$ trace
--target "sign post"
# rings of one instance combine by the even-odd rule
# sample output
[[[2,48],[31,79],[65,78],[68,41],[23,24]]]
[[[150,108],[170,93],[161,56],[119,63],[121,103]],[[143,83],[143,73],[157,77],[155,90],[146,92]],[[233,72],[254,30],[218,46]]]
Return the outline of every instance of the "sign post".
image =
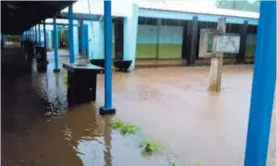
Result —
[[[223,52],[218,52],[217,49],[219,39],[219,35],[222,35],[226,33],[226,27],[225,18],[219,18],[218,21],[217,29],[213,40],[213,45],[212,52],[214,53],[211,58],[210,76],[209,81],[209,88],[207,88],[211,91],[216,91],[216,92],[220,91],[221,83],[222,72],[223,60]]]
[[[226,53],[230,53],[235,54],[239,52],[240,44],[240,35],[238,34],[226,33],[226,27],[225,18],[219,18],[218,22],[217,29],[202,29],[200,30],[199,53],[199,57],[206,58],[211,58],[211,63],[209,81],[209,88],[208,86],[209,91],[212,91],[219,92],[221,87],[222,68],[223,66],[223,54]],[[212,45],[212,48],[208,47]]]

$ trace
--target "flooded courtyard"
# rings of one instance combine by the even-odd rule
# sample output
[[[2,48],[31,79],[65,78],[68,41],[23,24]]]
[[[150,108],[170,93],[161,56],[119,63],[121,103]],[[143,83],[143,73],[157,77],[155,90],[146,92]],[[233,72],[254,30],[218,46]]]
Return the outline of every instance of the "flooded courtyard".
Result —
[[[127,123],[131,123],[140,128],[138,134],[125,136],[116,130],[112,129],[110,121],[112,117],[103,117],[98,114],[99,107],[104,105],[104,75],[98,75],[97,90],[97,98],[95,103],[90,103],[72,108],[67,108],[66,87],[63,78],[66,73],[64,69],[59,73],[53,73],[53,59],[49,58],[50,62],[47,73],[40,73],[34,72],[30,75],[24,75],[2,78],[2,165],[7,166],[105,166],[164,166],[169,165],[168,161],[174,158],[179,165],[194,166],[236,166],[243,165],[251,90],[252,74],[252,65],[235,65],[225,66],[223,71],[222,88],[221,93],[211,93],[207,91],[208,83],[209,67],[184,67],[149,69],[141,69],[128,73],[113,72],[113,101],[117,111],[115,117]],[[276,144],[275,111],[274,111],[272,123],[270,144],[268,155],[268,166],[276,165]],[[145,156],[139,146],[141,139],[147,139],[161,144],[163,148],[149,156]],[[68,61],[68,58],[61,57],[62,62]]]

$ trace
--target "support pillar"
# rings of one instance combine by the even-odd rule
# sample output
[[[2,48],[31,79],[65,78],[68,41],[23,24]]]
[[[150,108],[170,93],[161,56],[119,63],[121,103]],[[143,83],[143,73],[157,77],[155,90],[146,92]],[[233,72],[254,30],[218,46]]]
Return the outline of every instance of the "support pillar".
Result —
[[[240,25],[240,43],[239,52],[236,57],[236,63],[245,63],[246,45],[247,47],[247,35],[248,21],[244,21],[244,24]]]
[[[123,60],[124,42],[124,24],[123,19],[119,18],[116,18],[115,24],[114,28],[115,26],[115,59],[118,60]]]
[[[34,34],[35,32],[35,43],[36,45],[38,41],[37,36],[37,25],[34,26],[35,30]]]
[[[47,33],[47,46],[49,49],[53,49],[53,40],[52,36],[53,38],[52,31],[47,31],[46,35]]]
[[[58,30],[56,22],[56,17],[54,17],[53,20],[53,32],[54,48],[54,61],[55,65],[54,72],[60,72],[59,65],[58,49],[59,44],[58,43]]]
[[[82,41],[81,43],[82,47],[81,45],[82,50],[85,55],[89,56],[89,52],[88,48],[89,46],[88,44],[89,40],[88,36],[89,36],[88,30],[88,26],[87,24],[83,24],[82,35]]]
[[[79,41],[82,41],[78,43],[79,45],[79,54],[83,54],[84,53],[83,50],[83,46],[82,48],[83,44],[83,39],[84,41],[83,37],[84,39],[83,30],[83,20],[80,20],[79,23],[80,26],[78,28],[78,35]]]
[[[163,20],[159,19],[157,21],[157,35],[156,42],[157,40],[156,48],[156,52],[155,50],[156,54],[156,59],[160,58],[159,57],[159,51],[160,45],[159,47],[160,43],[159,44],[160,40],[160,33],[161,29],[162,21]]]
[[[40,47],[41,43],[41,31],[40,24],[38,24],[38,44]]]
[[[132,6],[130,14],[125,18],[124,19],[124,53],[123,51],[124,60],[132,60],[132,64],[130,66],[129,70],[134,70],[135,64],[136,50],[137,36],[138,18],[138,5],[136,4],[131,4]]]
[[[104,32],[105,42],[104,49],[105,47],[105,103],[104,107],[101,107],[100,110],[100,114],[113,114],[115,113],[115,109],[112,104],[112,21],[111,6],[111,2],[110,0],[106,0],[105,2],[104,0],[104,24],[105,28]]]
[[[46,33],[46,29],[45,20],[43,20],[43,30],[44,40],[44,44],[45,50],[47,53],[47,42]]]
[[[73,24],[73,5],[71,4],[68,8],[69,25],[69,58],[70,64],[73,64],[74,62],[74,36],[73,32],[74,34],[73,27],[74,29]]]
[[[266,164],[270,131],[271,121],[272,117],[274,94],[275,90],[276,78],[276,1],[261,1],[260,8],[260,14],[258,27],[257,42],[256,53],[255,57],[253,79],[251,101],[248,128],[246,147],[245,155],[244,166],[265,166]]]
[[[189,44],[188,35],[188,25],[189,27],[188,23],[189,24],[186,20],[183,26],[183,31],[182,46],[182,59],[187,59],[188,51],[188,42]]]
[[[196,55],[197,51],[196,52],[197,48],[197,44],[198,28],[198,17],[196,16],[194,16],[190,26],[189,25],[190,30],[190,34],[188,35],[190,35],[189,40],[190,38],[189,43],[190,43],[189,50],[187,58],[187,66],[190,66],[195,64]]]
[[[6,41],[5,36],[6,35],[1,34],[1,49],[3,49],[5,45],[5,39]]]

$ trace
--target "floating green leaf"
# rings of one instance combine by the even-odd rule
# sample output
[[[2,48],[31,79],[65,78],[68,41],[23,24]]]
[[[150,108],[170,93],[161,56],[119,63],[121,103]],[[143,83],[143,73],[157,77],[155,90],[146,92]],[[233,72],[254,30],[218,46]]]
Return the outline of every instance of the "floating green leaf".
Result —
[[[136,126],[128,124],[124,124],[121,120],[114,120],[112,123],[112,128],[115,129],[119,129],[122,134],[128,134],[126,133],[131,134],[135,134],[138,129]]]
[[[66,74],[63,79],[65,84],[69,83],[68,82],[68,76]]]
[[[143,141],[142,139],[142,144],[141,145],[144,149],[145,152],[151,153],[155,151],[159,148],[163,146],[162,145],[157,143],[154,143],[149,140],[144,139]]]

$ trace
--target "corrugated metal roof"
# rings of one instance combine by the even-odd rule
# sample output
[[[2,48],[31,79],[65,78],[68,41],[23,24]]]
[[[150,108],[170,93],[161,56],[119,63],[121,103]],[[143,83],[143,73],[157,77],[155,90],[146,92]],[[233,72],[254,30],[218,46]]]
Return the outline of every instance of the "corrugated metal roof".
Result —
[[[188,2],[185,1],[181,2],[183,1],[176,2],[178,1],[174,1],[174,3],[157,3],[153,2],[139,3],[139,8],[145,9],[156,10],[160,10],[171,11],[188,13],[192,13],[207,14],[212,15],[229,16],[240,17],[258,19],[260,14],[255,12],[239,11],[224,9],[219,9],[214,6],[215,7],[211,7],[211,6],[205,8],[205,6],[200,8],[195,7],[191,7]],[[200,6],[206,4],[200,4],[202,3],[198,1],[199,5]],[[197,3],[197,1],[194,2]]]

